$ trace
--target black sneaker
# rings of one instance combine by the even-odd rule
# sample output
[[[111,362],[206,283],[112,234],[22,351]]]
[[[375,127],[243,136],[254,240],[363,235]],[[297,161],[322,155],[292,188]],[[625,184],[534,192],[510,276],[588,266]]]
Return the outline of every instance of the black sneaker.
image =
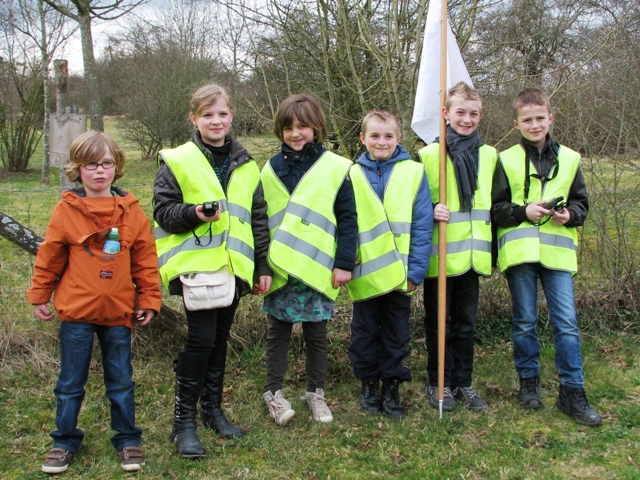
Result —
[[[539,375],[534,377],[526,378],[520,378],[520,388],[517,396],[518,400],[523,407],[535,410],[542,408],[543,404],[541,395],[540,380]]]
[[[452,393],[450,387],[444,387],[443,397],[443,411],[451,411],[455,409],[457,405]],[[429,398],[430,405],[434,408],[439,409],[438,387],[429,385],[425,392]]]
[[[456,387],[453,391],[453,396],[470,410],[475,411],[480,411],[488,408],[487,402],[481,397],[480,397],[472,386],[467,387]]]
[[[365,412],[371,414],[379,414],[382,410],[382,400],[380,396],[380,389],[378,381],[372,382],[363,381],[362,384],[360,398],[360,405]]]
[[[602,417],[590,406],[583,388],[572,388],[560,385],[558,399],[556,405],[561,411],[575,418],[578,423],[588,426],[600,426],[602,422]]]
[[[141,447],[137,446],[129,446],[123,448],[119,453],[121,461],[121,467],[123,470],[128,472],[139,471],[145,463],[144,451]]]
[[[45,462],[41,468],[42,472],[50,474],[57,474],[66,471],[74,454],[62,448],[53,447],[48,451]]]

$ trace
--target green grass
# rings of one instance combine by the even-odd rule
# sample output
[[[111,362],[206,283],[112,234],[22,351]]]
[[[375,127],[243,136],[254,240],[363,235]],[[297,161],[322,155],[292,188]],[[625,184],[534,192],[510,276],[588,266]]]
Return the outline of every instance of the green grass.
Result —
[[[139,475],[121,472],[118,458],[110,443],[109,406],[104,391],[99,351],[95,350],[87,391],[79,421],[86,434],[83,446],[62,479],[146,478],[151,479],[367,479],[372,478],[425,479],[640,479],[640,352],[636,327],[619,333],[592,329],[584,334],[584,360],[587,391],[592,404],[605,418],[601,428],[582,427],[554,407],[557,385],[550,328],[544,318],[539,330],[542,341],[542,380],[545,409],[534,412],[524,411],[516,402],[517,382],[509,340],[508,293],[503,279],[498,276],[482,283],[483,313],[477,330],[482,341],[476,351],[475,385],[491,405],[488,411],[475,414],[460,408],[440,419],[424,395],[426,356],[420,318],[423,310],[420,291],[415,297],[409,363],[415,380],[401,387],[401,396],[409,411],[406,419],[399,421],[362,415],[357,402],[359,388],[347,357],[350,305],[343,291],[336,306],[339,315],[330,324],[330,358],[326,395],[335,417],[331,424],[314,424],[305,403],[298,399],[305,387],[304,354],[300,331],[295,330],[285,391],[297,414],[286,428],[275,426],[261,397],[265,381],[264,346],[266,323],[258,297],[243,298],[232,331],[226,384],[225,411],[248,432],[244,439],[219,440],[211,430],[198,429],[209,455],[202,461],[181,460],[167,438],[171,430],[174,376],[172,362],[182,345],[182,337],[153,324],[134,334],[134,369],[138,424],[144,429],[143,444],[147,451],[147,464]],[[48,432],[54,428],[55,404],[54,387],[58,371],[57,349],[57,322],[38,322],[24,299],[34,258],[0,237],[0,479],[41,479],[49,477],[39,471],[46,451],[52,443]],[[0,175],[0,209],[43,235],[50,210],[59,197],[59,189],[41,187],[38,164],[27,174]],[[120,141],[128,156],[125,177],[118,183],[138,196],[145,210],[150,214],[155,162],[141,160],[136,150]],[[261,164],[278,148],[270,137],[241,139]],[[114,121],[107,121],[107,132],[119,140]],[[595,314],[588,308],[581,311],[581,320]],[[178,307],[177,298],[165,298],[168,304]],[[52,185],[57,185],[57,171],[51,171]],[[637,312],[631,312],[630,318],[637,326]]]
[[[347,319],[338,319],[332,326],[333,345],[326,396],[334,413],[334,422],[325,425],[312,422],[307,406],[297,398],[304,392],[303,356],[292,355],[285,392],[298,413],[285,429],[274,425],[261,398],[264,381],[263,346],[241,349],[235,344],[229,358],[225,404],[227,415],[249,432],[242,440],[220,440],[211,430],[198,429],[209,455],[202,461],[180,460],[168,439],[172,419],[173,383],[172,360],[179,344],[151,355],[137,355],[134,364],[137,387],[137,421],[145,432],[143,439],[149,457],[141,478],[315,478],[319,479],[410,478],[522,479],[535,478],[636,478],[639,465],[637,446],[640,441],[640,354],[637,349],[638,337],[617,335],[588,341],[585,347],[586,378],[591,402],[605,418],[602,428],[581,427],[554,407],[557,384],[553,366],[553,347],[548,344],[543,345],[542,355],[544,410],[529,413],[518,406],[515,397],[517,386],[509,344],[501,343],[478,348],[475,374],[477,386],[491,405],[488,411],[479,413],[458,409],[440,419],[423,394],[426,357],[421,344],[414,343],[409,361],[415,380],[402,386],[401,393],[409,414],[403,421],[362,415],[357,404],[358,384],[349,372],[345,338],[340,334],[348,328]],[[55,360],[40,368],[25,360],[20,368],[3,368],[0,411],[0,470],[5,478],[45,478],[39,471],[45,450],[52,444],[47,434],[54,422],[55,401],[52,392],[56,375]],[[94,360],[79,425],[86,431],[85,443],[64,478],[131,478],[119,470],[117,455],[110,445],[109,409],[102,382],[100,361]]]

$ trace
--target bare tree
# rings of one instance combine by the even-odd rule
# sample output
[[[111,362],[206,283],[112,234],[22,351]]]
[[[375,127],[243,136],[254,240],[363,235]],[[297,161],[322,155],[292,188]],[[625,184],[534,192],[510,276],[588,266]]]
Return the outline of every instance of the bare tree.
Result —
[[[154,159],[158,150],[164,147],[173,147],[189,139],[193,132],[192,126],[188,121],[188,104],[191,93],[200,85],[213,81],[232,88],[236,83],[233,68],[220,61],[219,41],[223,35],[216,28],[212,28],[216,18],[215,5],[201,0],[168,3],[167,8],[155,18],[137,22],[116,37],[111,37],[106,57],[98,64],[100,70],[105,71],[103,87],[113,96],[112,103],[124,116],[119,122],[126,138],[140,146],[145,157]]]
[[[5,19],[4,24],[11,27],[13,35],[20,37],[22,41],[20,51],[15,53],[17,57],[31,59],[31,51],[38,51],[44,79],[43,84],[43,98],[44,110],[43,133],[44,148],[41,180],[43,184],[49,185],[49,142],[50,90],[49,73],[51,61],[56,52],[74,33],[75,29],[69,27],[65,17],[46,5],[43,0],[10,0],[5,4],[2,14]]]
[[[130,12],[136,7],[142,4],[147,0],[44,0],[44,2],[62,14],[78,23],[80,32],[85,79],[89,95],[89,105],[91,125],[92,130],[104,131],[104,126],[100,87],[96,64],[91,26],[94,19],[108,21],[117,19]]]

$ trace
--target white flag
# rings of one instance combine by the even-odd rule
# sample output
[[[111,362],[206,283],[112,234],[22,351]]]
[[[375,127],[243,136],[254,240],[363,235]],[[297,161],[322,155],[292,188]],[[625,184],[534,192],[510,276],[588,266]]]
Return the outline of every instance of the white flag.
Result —
[[[426,143],[432,143],[439,134],[439,124],[441,116],[440,93],[440,28],[441,22],[442,0],[430,0],[428,9],[420,67],[411,128]],[[448,20],[447,21],[447,90],[456,83],[463,81],[473,86]]]

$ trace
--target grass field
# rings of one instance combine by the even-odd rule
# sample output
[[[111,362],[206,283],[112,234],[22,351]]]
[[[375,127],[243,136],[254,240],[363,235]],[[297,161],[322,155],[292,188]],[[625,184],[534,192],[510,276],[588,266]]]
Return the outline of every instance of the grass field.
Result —
[[[144,430],[143,444],[147,452],[147,463],[139,475],[121,472],[118,457],[110,444],[109,407],[104,391],[99,351],[95,351],[79,426],[86,431],[85,443],[62,478],[77,479],[145,478],[152,479],[355,479],[386,478],[409,479],[640,479],[640,356],[637,311],[612,310],[611,317],[592,325],[618,325],[617,329],[589,328],[583,336],[586,385],[591,404],[605,417],[602,428],[581,427],[554,407],[557,383],[550,327],[545,319],[541,322],[543,389],[545,408],[536,412],[524,411],[516,402],[517,378],[513,365],[509,334],[508,303],[504,281],[499,275],[483,283],[483,315],[477,330],[482,341],[476,349],[475,385],[491,405],[487,412],[473,413],[460,408],[440,419],[424,395],[426,355],[420,317],[423,308],[420,292],[416,295],[409,359],[415,381],[402,385],[401,396],[408,409],[408,417],[400,421],[362,415],[357,402],[359,386],[352,374],[347,355],[350,305],[343,291],[336,306],[338,315],[330,325],[330,357],[327,398],[335,417],[331,424],[314,424],[305,403],[297,398],[305,392],[304,347],[297,329],[293,340],[285,392],[297,414],[286,428],[275,426],[261,397],[265,380],[264,354],[265,322],[258,297],[244,297],[234,325],[227,369],[225,408],[229,416],[249,433],[240,440],[221,440],[211,430],[198,429],[209,455],[202,461],[180,460],[168,439],[171,427],[174,377],[172,363],[183,342],[180,334],[152,324],[134,335],[137,422]],[[57,324],[37,321],[24,300],[34,258],[0,237],[0,479],[39,479],[48,477],[39,470],[47,449],[52,445],[48,433],[54,427],[55,399],[52,391],[57,375]],[[0,175],[0,210],[43,235],[51,208],[60,196],[57,188],[41,188],[38,167],[26,174]],[[127,147],[129,162],[120,185],[136,194],[150,214],[155,163],[138,159],[134,148]],[[278,147],[270,138],[242,139],[261,163]],[[600,315],[589,306],[580,310],[582,320]],[[115,123],[107,121],[107,132],[118,138]],[[593,290],[586,288],[580,293],[585,300]],[[598,234],[596,229],[585,231],[585,238]],[[57,185],[57,171],[51,172],[52,185]],[[597,281],[589,275],[581,285]],[[179,306],[174,299],[167,299],[169,304]]]

